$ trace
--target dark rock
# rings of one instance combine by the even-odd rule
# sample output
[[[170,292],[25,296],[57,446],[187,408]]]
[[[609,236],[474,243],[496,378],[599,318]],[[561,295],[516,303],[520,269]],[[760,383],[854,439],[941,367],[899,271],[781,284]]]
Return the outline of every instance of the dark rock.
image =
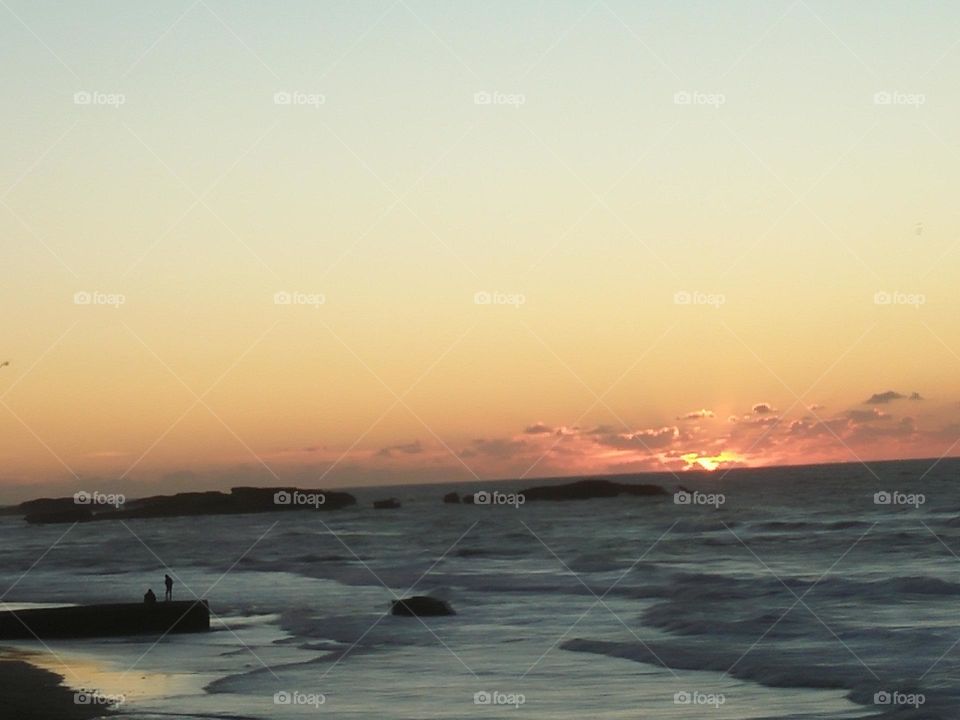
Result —
[[[448,616],[456,614],[447,602],[428,596],[416,596],[409,598],[393,601],[391,611],[393,615],[398,616],[418,617],[425,616]]]
[[[611,498],[623,495],[634,496],[661,496],[670,494],[662,486],[650,484],[635,484],[621,483],[599,479],[588,479],[566,484],[534,487],[520,492],[526,501],[539,500],[585,500],[595,498]]]
[[[447,504],[460,504],[461,502],[460,496],[455,492],[450,492],[443,496],[443,502]]]
[[[373,506],[376,509],[397,509],[401,507],[401,502],[394,498],[389,499],[374,501]]]
[[[38,512],[31,513],[24,516],[26,522],[32,524],[47,524],[64,523],[85,522],[93,519],[93,513],[88,509],[84,507],[72,507],[60,511]]]
[[[77,504],[73,497],[52,499],[46,498],[24,502],[19,505],[19,510],[24,516],[26,521],[31,524],[84,522],[91,519],[93,514],[88,506]]]

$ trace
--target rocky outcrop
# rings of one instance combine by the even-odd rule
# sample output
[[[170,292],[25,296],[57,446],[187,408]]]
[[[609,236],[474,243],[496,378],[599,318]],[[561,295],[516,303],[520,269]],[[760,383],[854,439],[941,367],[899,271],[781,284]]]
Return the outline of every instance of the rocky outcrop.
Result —
[[[392,603],[391,611],[393,615],[410,617],[447,616],[457,614],[446,601],[428,596],[415,596],[408,598],[397,600]]]

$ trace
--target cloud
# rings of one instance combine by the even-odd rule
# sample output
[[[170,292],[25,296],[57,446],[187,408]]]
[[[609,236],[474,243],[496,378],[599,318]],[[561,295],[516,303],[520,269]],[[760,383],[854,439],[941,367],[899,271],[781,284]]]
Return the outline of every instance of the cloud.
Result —
[[[619,449],[644,450],[661,449],[667,447],[680,438],[680,430],[675,426],[667,426],[662,428],[652,429],[645,429],[629,433],[606,434],[598,436],[597,442],[605,446]]]
[[[740,418],[733,416],[728,420],[737,426],[731,430],[733,435],[742,435],[750,432],[752,428],[760,427],[773,426],[779,424],[781,420],[780,416],[776,414],[759,414],[757,415],[745,415]]]
[[[873,394],[869,399],[865,401],[865,404],[887,404],[894,401],[904,399],[906,396],[895,391],[889,390],[887,391]]]
[[[752,412],[757,415],[767,415],[776,412],[774,408],[768,403],[762,402],[763,403],[758,403],[753,406]]]
[[[845,413],[845,417],[855,422],[862,423],[873,422],[873,421],[890,419],[890,415],[875,408],[868,410],[863,410],[853,409]]]
[[[553,429],[540,421],[534,424],[526,427],[523,432],[528,435],[547,434],[552,434]]]
[[[806,419],[800,419],[792,421],[788,427],[788,434],[795,438],[817,438],[825,436],[838,437],[848,429],[850,425],[850,421],[846,418],[842,417],[824,421],[813,421]]]
[[[705,409],[693,411],[676,418],[678,420],[691,420],[711,418],[716,417],[713,411]]]
[[[468,456],[472,456],[476,454],[480,454],[500,459],[509,458],[524,450],[527,446],[526,441],[499,438],[491,439],[485,439],[481,438],[473,441],[472,447],[464,451],[463,455]]]
[[[925,399],[917,392],[912,392],[908,399],[912,401],[921,401]]]
[[[616,434],[618,429],[613,426],[607,425],[599,425],[585,432],[587,435],[591,435],[600,436],[605,435]]]
[[[880,427],[869,425],[861,425],[856,427],[850,437],[851,440],[860,441],[869,441],[881,438],[905,439],[913,437],[917,432],[914,419],[911,417],[905,417],[892,426],[887,425]]]
[[[419,440],[410,443],[393,445],[382,448],[374,454],[378,457],[383,457],[387,458],[394,457],[395,453],[411,455],[423,453],[423,448]]]

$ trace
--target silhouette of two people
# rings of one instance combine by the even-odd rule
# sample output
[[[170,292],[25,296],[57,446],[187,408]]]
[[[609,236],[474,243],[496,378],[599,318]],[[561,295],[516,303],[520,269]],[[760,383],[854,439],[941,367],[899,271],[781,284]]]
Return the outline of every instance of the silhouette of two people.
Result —
[[[165,589],[165,601],[172,601],[172,594],[174,582],[172,578],[169,575],[165,575],[164,579]],[[148,605],[152,605],[157,603],[157,597],[150,587],[144,596],[144,603]]]

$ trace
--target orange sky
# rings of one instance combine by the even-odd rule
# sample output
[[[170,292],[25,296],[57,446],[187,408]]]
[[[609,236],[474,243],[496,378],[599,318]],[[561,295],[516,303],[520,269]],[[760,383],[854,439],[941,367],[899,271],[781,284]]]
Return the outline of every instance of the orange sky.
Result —
[[[865,15],[843,6],[744,1],[713,5],[611,1],[585,12],[581,3],[410,4],[408,8],[366,0],[341,7],[295,1],[283,15],[264,7],[136,7],[113,1],[89,8],[12,4],[21,22],[0,23],[6,72],[0,130],[13,141],[0,150],[0,300],[3,304],[0,367],[0,496],[101,483],[152,490],[227,485],[236,480],[338,485],[922,457],[960,454],[960,330],[956,281],[960,252],[955,193],[959,164],[956,7],[880,7]]]

